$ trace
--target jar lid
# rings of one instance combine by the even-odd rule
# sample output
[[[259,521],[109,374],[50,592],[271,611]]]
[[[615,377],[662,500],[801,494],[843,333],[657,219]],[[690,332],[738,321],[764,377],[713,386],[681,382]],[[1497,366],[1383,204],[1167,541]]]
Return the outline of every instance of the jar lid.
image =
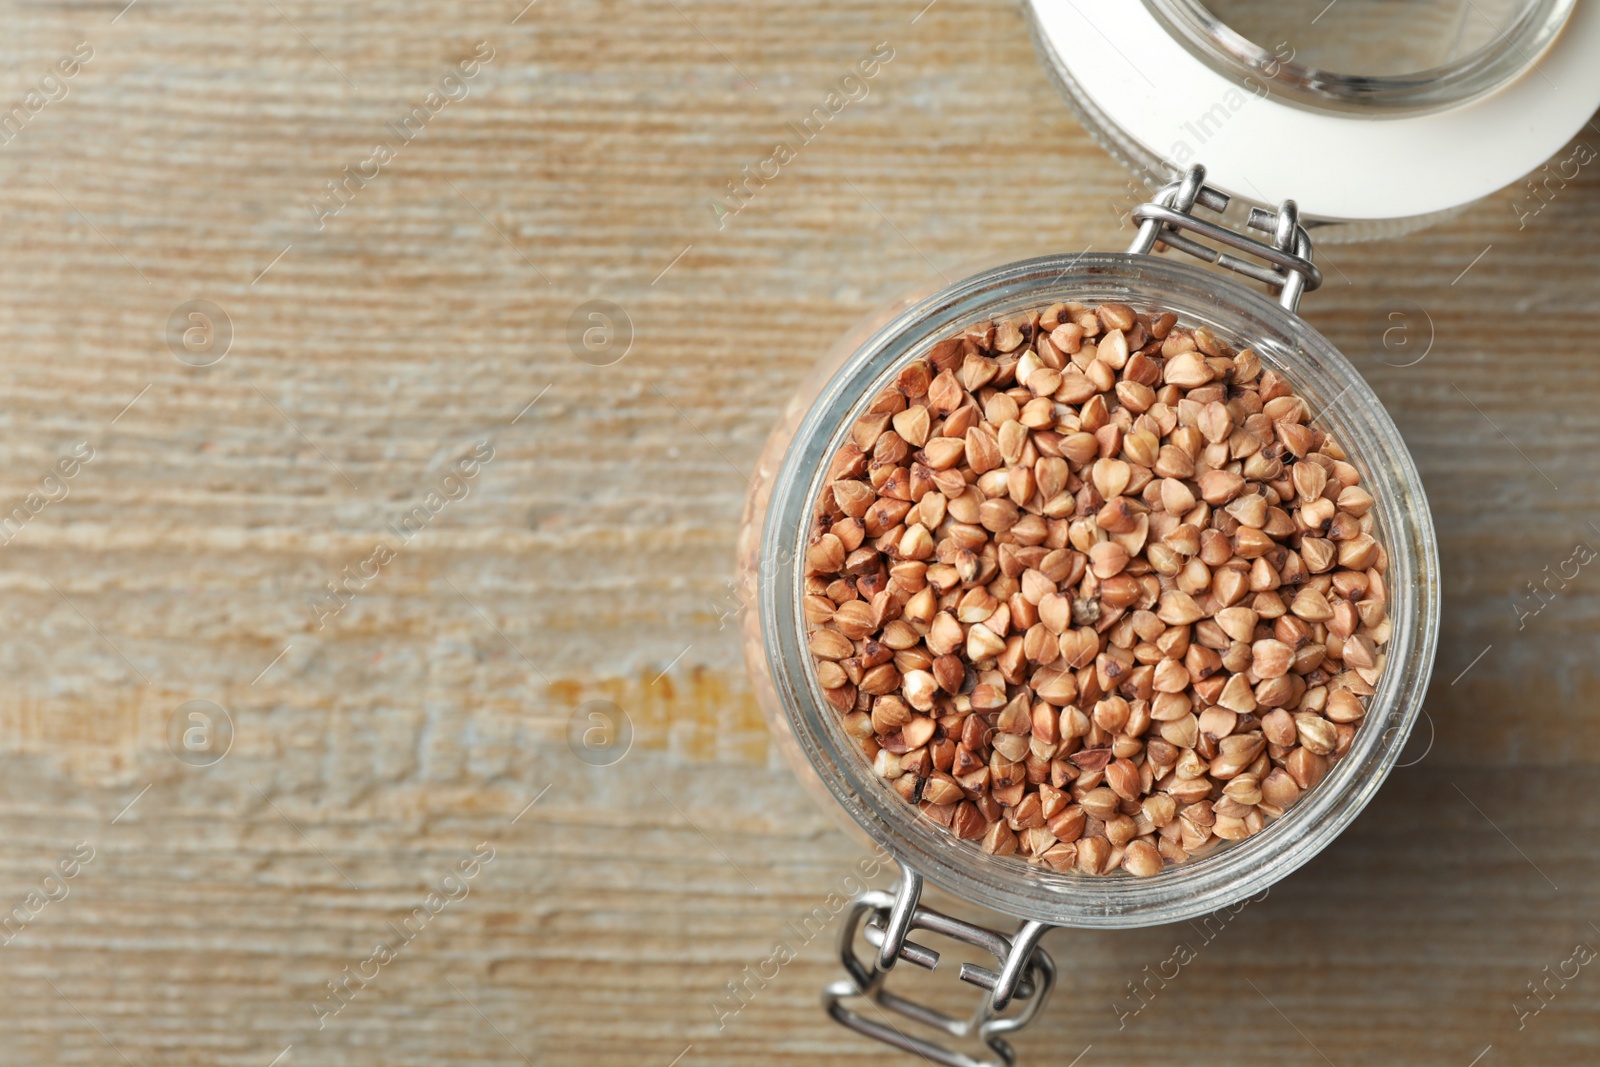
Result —
[[[1039,48],[1088,125],[1124,163],[1162,181],[1195,161],[1206,164],[1209,184],[1246,201],[1267,205],[1294,198],[1306,218],[1320,222],[1390,222],[1434,215],[1482,198],[1536,169],[1581,129],[1600,104],[1600,9],[1570,0],[1525,0],[1497,24],[1475,3],[1454,6],[1457,59],[1414,71],[1404,69],[1417,51],[1386,47],[1375,15],[1340,32],[1337,19],[1365,15],[1373,6],[1350,0],[1345,13],[1330,3],[1310,24],[1296,14],[1296,30],[1276,42],[1275,7],[1241,0],[1212,0],[1248,32],[1231,27],[1196,0],[1145,0],[1135,3],[1091,4],[1084,0],[1028,0]],[[1365,68],[1341,73],[1311,64],[1329,62]],[[1390,35],[1401,42],[1423,31],[1409,25]],[[1474,48],[1474,33],[1490,39]]]

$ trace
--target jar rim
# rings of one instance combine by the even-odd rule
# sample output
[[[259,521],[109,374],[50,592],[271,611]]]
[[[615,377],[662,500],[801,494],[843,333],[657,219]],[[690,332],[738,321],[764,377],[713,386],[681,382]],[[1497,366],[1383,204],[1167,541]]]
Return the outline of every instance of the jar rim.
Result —
[[[1282,306],[1214,271],[1157,256],[1089,252],[1012,262],[958,281],[906,310],[860,346],[833,376],[803,417],[776,476],[761,535],[758,607],[763,648],[786,723],[805,758],[849,819],[896,857],[948,891],[1009,914],[1056,925],[1103,928],[1151,925],[1201,916],[1253,896],[1298,868],[1326,847],[1366,805],[1397,762],[1422,706],[1437,644],[1439,591],[1436,541],[1423,487],[1399,432],[1367,383],[1327,339]],[[1124,874],[1083,876],[987,855],[932,823],[877,776],[822,695],[805,637],[802,597],[805,542],[828,463],[862,410],[913,355],[975,322],[1071,299],[1091,304],[1111,300],[1176,312],[1186,325],[1206,325],[1226,338],[1248,338],[1266,366],[1282,371],[1320,412],[1375,496],[1379,539],[1388,554],[1389,605],[1393,631],[1376,694],[1347,755],[1293,807],[1254,836],[1144,879]]]

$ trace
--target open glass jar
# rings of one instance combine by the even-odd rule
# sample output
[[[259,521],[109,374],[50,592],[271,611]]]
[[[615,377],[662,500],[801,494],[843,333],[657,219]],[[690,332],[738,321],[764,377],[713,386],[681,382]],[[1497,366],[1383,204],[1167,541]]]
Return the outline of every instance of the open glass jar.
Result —
[[[841,959],[849,977],[824,991],[830,1015],[860,1032],[940,1063],[970,1067],[980,1062],[935,1040],[857,1013],[849,998],[866,997],[939,1034],[977,1036],[1002,1063],[1014,1062],[1003,1035],[1031,1020],[1051,986],[1055,970],[1039,939],[1052,927],[1130,928],[1195,918],[1252,897],[1317,855],[1363,809],[1395,764],[1424,701],[1437,639],[1439,594],[1435,536],[1423,490],[1405,444],[1375,395],[1347,360],[1296,313],[1301,294],[1320,285],[1309,231],[1292,199],[1243,211],[1194,164],[1180,168],[1150,144],[1141,116],[1103,94],[1129,89],[1125,51],[1150,32],[1204,68],[1232,93],[1252,73],[1197,46],[1192,36],[1221,24],[1172,20],[1204,9],[1160,0],[1118,6],[1109,26],[1089,26],[1077,4],[1038,0],[1032,5],[1040,44],[1081,113],[1112,150],[1135,168],[1174,179],[1133,213],[1141,228],[1129,252],[1051,255],[1001,266],[890,309],[837,346],[794,397],[757,466],[738,543],[746,651],[761,708],[796,772],[846,824],[893,855],[903,870],[897,890],[858,897],[842,926]],[[1139,313],[1174,313],[1184,328],[1204,328],[1235,347],[1249,347],[1303,398],[1315,424],[1339,442],[1373,498],[1373,534],[1385,549],[1389,629],[1385,665],[1348,749],[1321,781],[1261,831],[1141,878],[1124,873],[1083,875],[984,851],[929,821],[880,776],[826,698],[808,642],[804,608],[806,557],[831,460],[862,416],[909,362],[969,327],[1063,304],[1124,304]],[[1382,229],[1418,223],[1489,191],[1460,184],[1379,201],[1381,181],[1340,183],[1338,174],[1315,181],[1316,225]],[[884,987],[897,960],[932,969],[940,956],[911,936],[917,929],[957,940],[993,955],[994,968],[964,964],[958,977],[986,991],[977,1013],[961,1021],[902,998]],[[1241,144],[1296,109],[1349,134],[1365,96],[1299,70],[1291,93],[1263,89],[1263,114],[1229,111]],[[1457,113],[1527,80],[1535,57],[1485,89],[1475,64],[1427,99],[1368,92],[1386,114],[1402,119]],[[955,919],[919,903],[924,879],[1019,922],[1005,934]],[[1230,190],[1242,183],[1253,200],[1306,170],[1231,168]],[[1093,32],[1107,36],[1121,63],[1062,58]],[[1529,34],[1570,9],[1552,2],[1518,25]],[[1572,55],[1541,37],[1540,61],[1568,63]],[[1600,97],[1600,80],[1587,77],[1586,117]],[[1196,257],[1233,273],[1211,271],[1159,248]],[[1592,19],[1575,35],[1593,41],[1600,23]],[[856,954],[858,934],[875,949],[866,960]],[[1318,111],[1317,86],[1338,98]],[[1276,302],[1237,279],[1263,282]],[[1547,140],[1564,119],[1538,123]],[[1402,166],[1399,181],[1421,180]]]
[[[1004,941],[992,989],[1012,961],[1014,987],[994,989],[991,998],[1002,1009],[1017,986],[1036,987],[1047,979],[1025,974],[1028,958],[1010,959],[1017,944],[1032,951],[1038,935],[1051,926],[1126,927],[1178,921],[1206,914],[1260,892],[1323,849],[1368,802],[1398,757],[1425,695],[1437,633],[1438,592],[1434,534],[1422,486],[1398,432],[1370,388],[1330,343],[1285,306],[1216,273],[1169,257],[1133,252],[1051,256],[1010,264],[971,277],[895,312],[864,340],[848,338],[795,398],[757,468],[739,546],[743,594],[759,608],[746,616],[746,648],[761,705],[796,770],[904,866],[902,914],[935,922],[914,900],[922,875],[957,894],[1027,921],[1022,937]],[[804,558],[830,462],[860,416],[911,359],[972,324],[1071,301],[1092,305],[1109,302],[1166,312],[1259,354],[1262,364],[1290,378],[1322,427],[1341,443],[1375,500],[1375,536],[1386,548],[1391,636],[1377,692],[1348,752],[1300,802],[1258,834],[1151,877],[1085,876],[985,853],[924,818],[878,775],[819,688],[802,610]],[[1142,211],[1166,242],[1190,240],[1163,219],[1204,227],[1174,204],[1214,198],[1196,170]],[[847,929],[864,920],[889,928],[894,902],[870,896]],[[1279,277],[1293,300],[1306,277],[1285,270]],[[854,1026],[872,1033],[877,1024],[834,1005]],[[1303,230],[1297,231],[1300,249],[1310,251]]]

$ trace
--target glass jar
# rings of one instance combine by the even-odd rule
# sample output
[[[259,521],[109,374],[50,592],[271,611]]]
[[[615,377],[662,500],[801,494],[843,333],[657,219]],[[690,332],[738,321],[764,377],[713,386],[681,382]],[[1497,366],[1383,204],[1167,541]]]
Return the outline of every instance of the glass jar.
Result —
[[[1007,913],[1052,924],[1104,928],[1138,926],[1190,919],[1259,892],[1315,856],[1357,815],[1393,767],[1425,695],[1438,629],[1438,567],[1432,522],[1421,482],[1400,435],[1370,387],[1325,337],[1275,302],[1200,267],[1152,255],[1093,253],[1051,256],[1012,263],[969,277],[900,311],[863,344],[818,369],[771,438],[757,467],[739,542],[741,583],[756,610],[746,613],[745,644],[761,707],[792,765],[874,840],[942,887]],[[1282,372],[1317,415],[1316,421],[1343,445],[1376,501],[1377,538],[1387,551],[1392,637],[1376,695],[1347,756],[1336,763],[1325,780],[1259,834],[1149,878],[1077,876],[986,854],[929,821],[877,776],[818,688],[801,608],[804,550],[830,458],[847,440],[852,424],[909,359],[967,326],[1060,302],[1111,302],[1175,312],[1182,326],[1202,326],[1258,353],[1264,366]]]
[[[1026,922],[996,957],[1005,965],[1017,945],[1053,926],[1120,928],[1180,921],[1200,916],[1260,893],[1324,849],[1371,799],[1399,756],[1424,699],[1437,641],[1439,592],[1435,537],[1421,482],[1400,435],[1370,387],[1329,341],[1285,306],[1222,275],[1173,257],[1133,252],[1049,256],[1007,264],[972,276],[919,300],[900,301],[846,338],[821,362],[790,403],[756,467],[738,542],[740,577],[746,654],[760,705],[784,753],[803,781],[858,833],[887,849],[903,867],[902,897],[925,877],[951,892]],[[829,463],[858,418],[908,361],[964,328],[1059,302],[1114,303],[1175,313],[1184,327],[1204,327],[1238,347],[1253,347],[1264,367],[1282,372],[1316,414],[1313,421],[1340,442],[1374,498],[1375,536],[1385,548],[1392,634],[1376,694],[1348,752],[1319,784],[1258,834],[1149,877],[1062,873],[1012,857],[994,857],[931,822],[879,777],[819,688],[802,612],[805,549]],[[896,904],[880,896],[863,909],[881,945]],[[1185,193],[1181,182],[1135,215],[1150,216]],[[1198,173],[1189,175],[1189,200],[1207,201]],[[1182,232],[1160,228],[1162,242],[1185,242]],[[883,976],[858,961],[867,985]],[[872,1021],[855,1016],[845,1020],[865,1030]],[[1029,960],[1009,960],[1020,977]],[[912,898],[903,913],[925,912]],[[996,1012],[1010,998],[996,995]]]
[[[1255,896],[1323,850],[1370,801],[1399,757],[1423,703],[1437,643],[1439,600],[1436,542],[1424,491],[1403,440],[1369,386],[1329,341],[1295,314],[1301,294],[1320,285],[1309,234],[1350,239],[1402,232],[1440,217],[1531,170],[1581,127],[1600,100],[1600,9],[1566,0],[1523,0],[1487,40],[1432,68],[1331,72],[1312,63],[1317,56],[1361,56],[1360,49],[1313,49],[1298,63],[1294,51],[1254,44],[1193,0],[1083,6],[1070,0],[1026,0],[1041,55],[1087,127],[1112,154],[1161,190],[1133,213],[1140,233],[1128,253],[1064,254],[1006,264],[889,307],[841,341],[796,392],[758,462],[737,543],[745,652],[760,706],[800,780],[857,836],[888,851],[902,867],[898,888],[857,897],[843,923],[839,955],[849,977],[824,990],[829,1015],[863,1033],[941,1064],[978,1067],[979,1060],[850,1009],[850,997],[865,997],[943,1035],[977,1036],[1001,1063],[1015,1062],[1003,1036],[1033,1018],[1053,982],[1054,964],[1038,943],[1051,927],[1126,928],[1193,919]],[[911,359],[971,326],[1059,303],[1107,303],[1176,314],[1182,327],[1204,327],[1236,347],[1250,347],[1306,401],[1315,423],[1341,444],[1373,497],[1374,534],[1385,550],[1391,632],[1384,668],[1350,748],[1322,780],[1261,832],[1147,877],[1067,873],[986,852],[931,822],[880,778],[822,694],[802,612],[805,548],[830,461],[857,420]],[[917,929],[960,941],[993,955],[995,967],[963,964],[959,977],[988,992],[971,1018],[956,1019],[887,991],[885,979],[899,960],[932,969],[940,955],[910,936]],[[946,916],[919,903],[924,879],[1021,923],[1009,935]],[[1230,17],[1270,21],[1275,9],[1256,0],[1231,0]],[[1155,252],[1157,244],[1228,269],[1235,277]],[[1213,176],[1178,150],[1202,147]],[[1265,282],[1276,303],[1234,277]],[[863,960],[855,950],[861,936],[876,950]],[[1305,191],[1305,215],[1288,193]]]

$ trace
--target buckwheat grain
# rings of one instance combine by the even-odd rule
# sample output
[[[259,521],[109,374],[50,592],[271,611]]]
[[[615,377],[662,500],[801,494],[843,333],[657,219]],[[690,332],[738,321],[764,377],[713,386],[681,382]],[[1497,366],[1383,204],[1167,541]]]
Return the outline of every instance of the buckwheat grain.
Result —
[[[1207,330],[1183,328],[1173,314],[1114,305],[1059,304],[948,337],[906,366],[852,427],[849,441],[833,457],[805,552],[805,612],[817,683],[877,773],[935,824],[997,856],[1017,855],[1057,871],[1147,876],[1258,832],[1319,783],[1349,748],[1383,668],[1388,637],[1386,555],[1375,535],[1374,500],[1339,444],[1309,420],[1309,407],[1284,377]]]

